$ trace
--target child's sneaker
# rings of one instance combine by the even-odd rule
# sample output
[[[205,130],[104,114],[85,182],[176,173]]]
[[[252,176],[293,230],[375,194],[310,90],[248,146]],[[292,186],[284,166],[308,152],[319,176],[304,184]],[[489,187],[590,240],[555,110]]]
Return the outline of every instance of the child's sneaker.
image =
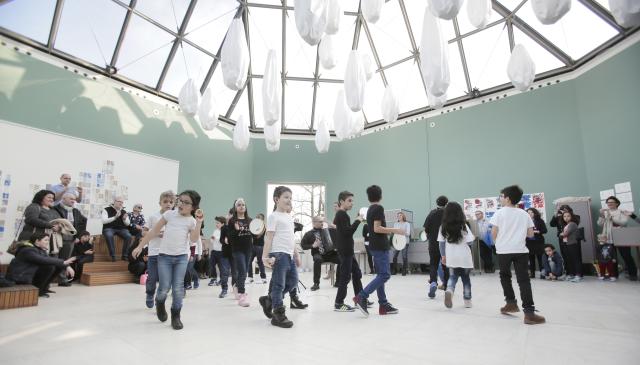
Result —
[[[398,309],[394,308],[390,303],[386,303],[379,306],[379,315],[396,314],[399,312]]]
[[[448,308],[452,308],[452,302],[453,292],[452,292],[448,290],[446,292],[445,290],[444,306]]]
[[[223,289],[219,295],[218,297],[221,298],[225,298],[227,294],[227,290],[225,289]]]
[[[615,277],[609,277],[608,281],[613,282],[617,281],[617,278]]]
[[[183,288],[186,290],[190,290],[192,289],[192,285],[190,284],[187,285]]]
[[[568,275],[567,275],[565,279],[567,281],[572,281],[575,277],[576,276]]]
[[[471,299],[464,299],[464,307],[467,308],[472,308],[472,303]]]
[[[194,282],[193,287],[193,289],[198,289],[199,287],[199,282]]]
[[[212,286],[217,285],[217,281],[215,279],[211,279],[208,284],[208,286]]]
[[[577,276],[573,277],[570,281],[576,283],[582,282],[583,278],[579,276]]]
[[[334,311],[339,312],[354,312],[355,310],[355,308],[345,304],[335,304],[334,307]]]
[[[265,284],[267,283],[267,279],[265,277],[263,280],[262,278],[262,283]]]
[[[430,286],[428,294],[428,297],[432,299],[435,298],[435,294],[437,289],[438,288],[436,283],[431,283]]]
[[[367,299],[367,306],[368,308],[372,308],[374,303],[372,301],[368,301]]]
[[[273,318],[272,309],[272,302],[270,297],[268,296],[263,296],[259,298],[259,302],[261,306],[266,317],[270,319]]]
[[[239,306],[244,307],[249,307],[250,305],[249,299],[247,293],[241,293],[240,296],[238,303]]]
[[[607,279],[608,281],[608,278],[606,278],[603,276],[598,276],[598,277],[599,280],[603,280]]]
[[[367,299],[359,296],[360,295],[356,295],[353,299],[356,308],[360,310],[365,317],[369,316]]]
[[[152,295],[147,295],[145,305],[146,303],[147,308],[153,308],[154,304],[154,296]]]

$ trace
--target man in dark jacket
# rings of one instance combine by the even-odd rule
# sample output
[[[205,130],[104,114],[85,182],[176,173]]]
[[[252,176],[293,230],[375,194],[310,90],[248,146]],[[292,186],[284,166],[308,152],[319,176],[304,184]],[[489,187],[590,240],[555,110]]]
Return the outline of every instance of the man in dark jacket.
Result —
[[[429,244],[430,268],[430,287],[428,297],[434,299],[437,288],[437,271],[441,260],[441,256],[437,239],[441,224],[445,206],[448,202],[448,198],[445,196],[439,196],[436,201],[437,207],[428,214],[423,226],[425,230]],[[443,285],[445,290],[446,290],[449,273],[445,265],[442,265],[444,273],[444,281]]]
[[[49,244],[49,236],[43,233],[36,233],[27,241],[19,243],[15,257],[10,264],[7,273],[7,279],[13,281],[17,284],[31,284],[39,288],[39,297],[49,297],[48,293],[53,293],[49,288],[50,283],[54,277],[58,272],[63,271],[72,279],[75,273],[69,265],[75,261],[75,257],[65,260],[48,256],[47,251]]]
[[[54,206],[55,211],[59,214],[61,218],[67,219],[74,227],[76,230],[76,235],[63,235],[63,245],[58,254],[58,258],[65,260],[72,256],[75,244],[79,243],[80,234],[86,230],[87,222],[87,218],[83,216],[81,212],[75,207],[76,201],[76,194],[68,192],[63,194],[60,202]],[[71,281],[66,281],[66,276],[64,272],[59,272],[59,286],[71,286]]]
[[[333,242],[335,242],[335,229],[323,229],[323,217],[317,216],[312,219],[313,229],[305,233],[301,241],[301,246],[303,250],[311,250],[314,263],[314,267],[313,280],[314,284],[310,289],[314,291],[319,289],[319,285],[321,273],[321,267],[322,263],[329,262],[336,264],[340,263],[339,257]]]

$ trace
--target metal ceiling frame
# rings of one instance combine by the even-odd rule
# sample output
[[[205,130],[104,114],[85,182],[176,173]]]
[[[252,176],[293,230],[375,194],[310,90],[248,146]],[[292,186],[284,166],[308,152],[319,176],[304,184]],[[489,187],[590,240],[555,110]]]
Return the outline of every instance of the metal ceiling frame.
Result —
[[[57,0],[55,8],[49,35],[48,40],[47,47],[50,53],[54,47],[57,36],[62,11],[64,4],[64,0]]]

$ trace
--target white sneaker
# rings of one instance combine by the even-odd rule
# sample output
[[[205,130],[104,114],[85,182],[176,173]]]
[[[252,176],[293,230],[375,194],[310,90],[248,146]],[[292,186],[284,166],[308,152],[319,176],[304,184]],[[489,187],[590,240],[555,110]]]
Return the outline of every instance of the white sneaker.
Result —
[[[582,281],[583,280],[582,277],[576,276],[574,277],[569,281],[576,283],[578,283]]]
[[[606,278],[602,276],[598,276],[599,281],[600,280],[604,280]]]
[[[611,277],[608,279],[610,282],[614,282],[617,281],[617,278],[615,277]]]
[[[467,308],[472,308],[472,303],[471,299],[465,299],[464,302],[464,307]]]

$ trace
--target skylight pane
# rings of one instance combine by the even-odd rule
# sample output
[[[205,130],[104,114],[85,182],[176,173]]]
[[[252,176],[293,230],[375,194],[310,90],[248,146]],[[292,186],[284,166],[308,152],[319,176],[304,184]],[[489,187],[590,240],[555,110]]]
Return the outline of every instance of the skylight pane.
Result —
[[[47,44],[56,4],[56,0],[23,0],[17,1],[2,2],[0,14],[0,26],[44,44]]]
[[[240,115],[243,115],[245,119],[244,119],[249,125],[250,119],[248,103],[248,89],[246,88],[242,93],[238,102],[233,111],[231,115],[231,119],[235,121],[239,120]]]
[[[222,72],[219,63],[216,69],[208,86],[212,90],[216,104],[218,107],[218,113],[222,116],[226,115],[231,103],[237,92],[229,89],[224,85],[222,77]]]
[[[334,42],[335,56],[337,60],[337,64],[333,68],[328,70],[323,68],[321,63],[319,69],[320,77],[327,79],[344,79],[345,71],[349,53],[352,48],[356,17],[354,16],[342,15],[341,20],[340,29],[339,33],[333,36]]]
[[[371,80],[368,81],[365,96],[365,100],[363,108],[364,113],[366,116],[368,124],[382,119],[382,112],[381,107],[385,89],[382,79],[378,75],[374,75]],[[395,85],[396,95],[398,95],[398,90],[401,85]]]
[[[253,88],[254,110],[254,123],[257,128],[264,128],[265,122],[263,112],[263,103],[262,92],[263,80],[260,78],[253,78],[252,81]]]
[[[189,40],[194,42],[214,55],[216,54],[237,11],[238,3],[236,0],[217,0],[213,1],[200,1],[197,3],[187,28],[186,37]]]
[[[311,124],[311,115],[313,99],[313,82],[287,81],[285,91],[286,98],[285,109],[285,126],[289,129],[309,129]]]
[[[126,9],[108,0],[98,0],[89,2],[85,0],[66,0],[62,12],[55,48],[104,68],[110,63],[123,23],[126,13]],[[102,15],[98,17],[90,17],[86,15],[94,13]]]
[[[339,91],[344,89],[344,85],[340,83],[319,83],[316,100],[315,118],[314,125],[314,129],[317,129],[319,120],[323,117],[330,131],[335,129],[333,117],[336,99]]]
[[[162,91],[177,97],[183,85],[189,78],[193,78],[199,89],[210,67],[213,62],[213,58],[183,42],[177,51],[166,76],[162,87]]]
[[[554,56],[532,39],[518,29],[514,27],[514,38],[515,44],[523,44],[534,61],[536,68],[536,74],[542,73],[551,70],[565,66],[564,63]]]
[[[467,9],[467,4],[465,4],[458,14],[457,18],[460,34],[463,35],[467,33],[477,29],[477,28],[470,23]],[[492,8],[491,12],[491,16],[488,24],[498,20],[503,19],[504,18],[495,11]],[[470,1],[476,1],[474,0],[467,0]]]
[[[286,55],[286,72],[287,76],[313,77],[315,69],[317,51],[317,47],[311,46],[302,39],[297,30],[293,16],[293,11],[289,11],[286,24],[286,40],[287,44]]]
[[[418,66],[414,60],[409,60],[385,70],[385,74],[389,83],[395,87],[400,101],[400,112],[402,113],[411,111],[419,108],[426,107],[428,104],[426,93],[420,77]]]
[[[405,58],[412,54],[412,48],[410,40],[401,10],[397,1],[391,1],[384,4],[382,10],[380,19],[375,24],[371,23],[367,24],[375,47],[381,63],[384,66]]]
[[[410,22],[415,41],[419,47],[422,34],[423,22],[427,1],[413,0],[407,1],[404,2]],[[455,38],[455,32],[452,21],[441,20],[441,30],[443,35],[446,40],[450,40]]]
[[[507,66],[510,55],[510,50],[507,32],[505,28],[505,24],[499,24],[463,39],[463,44],[472,87],[482,90],[509,82],[507,74]]]
[[[281,20],[282,14],[282,10],[278,10],[259,8],[250,8],[249,14],[250,45],[251,49],[252,71],[253,74],[264,74],[268,53],[270,49],[275,49],[277,54],[279,68],[282,62],[282,35],[282,24]]]
[[[453,99],[467,94],[468,90],[459,50],[457,42],[449,44],[449,57],[450,79],[450,85],[447,91],[447,99]]]
[[[173,31],[177,32],[182,22],[190,2],[189,0],[138,0],[135,5],[135,9]]]
[[[131,19],[120,53],[116,67],[119,73],[133,80],[140,82],[149,86],[155,87],[172,46],[174,37],[140,17],[134,15]]]

